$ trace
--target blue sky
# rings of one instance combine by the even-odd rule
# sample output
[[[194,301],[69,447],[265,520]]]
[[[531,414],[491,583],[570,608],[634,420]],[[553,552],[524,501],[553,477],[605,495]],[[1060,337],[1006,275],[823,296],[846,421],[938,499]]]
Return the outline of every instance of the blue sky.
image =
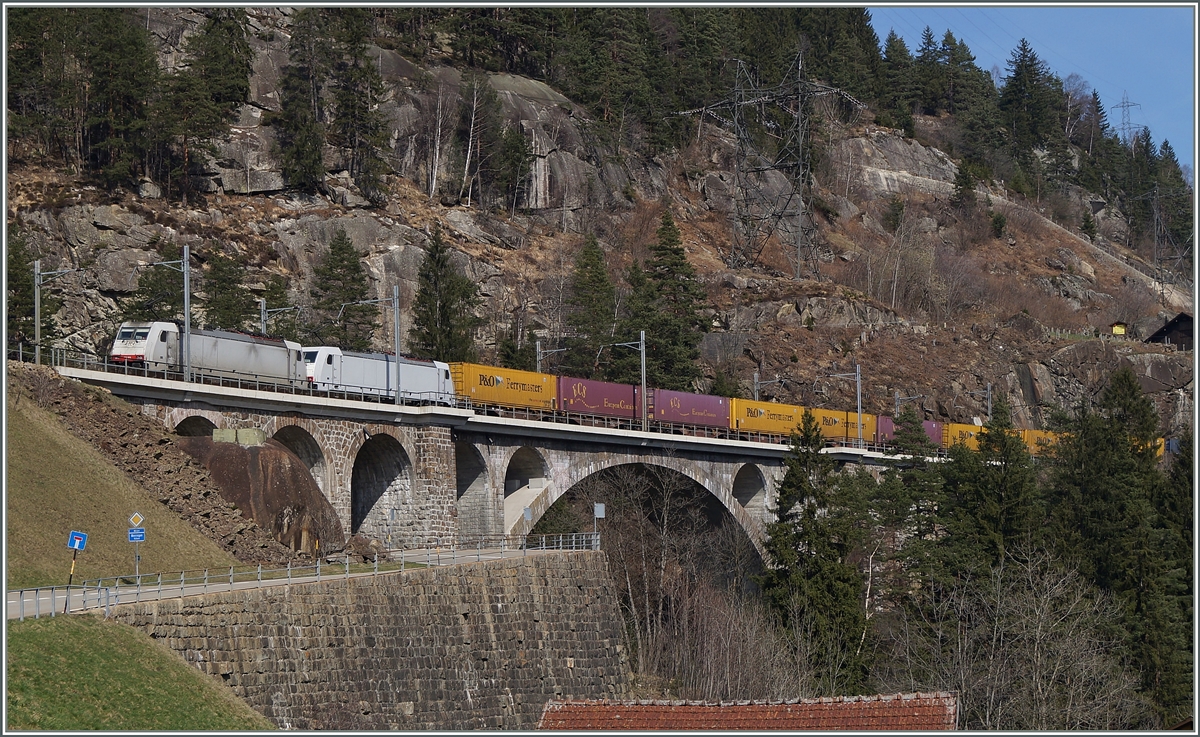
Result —
[[[895,30],[915,55],[925,26],[929,26],[939,43],[946,30],[967,44],[981,69],[999,68],[1001,76],[1007,74],[1007,63],[1021,38],[1025,38],[1039,57],[1063,80],[1077,72],[1099,94],[1110,124],[1119,131],[1123,111],[1117,107],[1125,96],[1139,106],[1129,108],[1130,125],[1136,128],[1147,126],[1156,145],[1167,139],[1181,162],[1195,172],[1196,100],[1196,5],[1183,6],[985,6],[976,4],[911,6],[891,5],[867,6],[881,47],[890,30]]]

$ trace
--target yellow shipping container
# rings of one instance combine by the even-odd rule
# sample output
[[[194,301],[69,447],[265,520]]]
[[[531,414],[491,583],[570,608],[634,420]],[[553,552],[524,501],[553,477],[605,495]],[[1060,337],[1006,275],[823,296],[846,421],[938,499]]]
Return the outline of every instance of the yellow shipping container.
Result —
[[[1049,451],[1050,447],[1056,443],[1057,439],[1057,434],[1050,432],[1030,429],[1022,431],[1022,438],[1030,453],[1035,456],[1042,455]]]
[[[862,431],[861,436],[864,444],[869,445],[874,443],[877,429],[877,415],[864,412],[861,416]],[[858,429],[859,415],[856,411],[846,411],[845,436],[847,440],[857,442],[859,435]]]
[[[827,439],[844,440],[846,436],[846,412],[810,408],[810,411],[820,426],[822,435]]]
[[[787,435],[796,430],[803,414],[803,408],[799,406],[734,398],[731,401],[731,429]]]
[[[557,408],[557,383],[553,375],[467,363],[450,363],[450,368],[456,392],[461,397],[475,402],[510,406],[552,410]]]
[[[944,447],[949,448],[957,443],[963,443],[968,449],[976,450],[978,446],[977,435],[982,428],[980,426],[957,423],[945,423],[943,430],[943,443]]]

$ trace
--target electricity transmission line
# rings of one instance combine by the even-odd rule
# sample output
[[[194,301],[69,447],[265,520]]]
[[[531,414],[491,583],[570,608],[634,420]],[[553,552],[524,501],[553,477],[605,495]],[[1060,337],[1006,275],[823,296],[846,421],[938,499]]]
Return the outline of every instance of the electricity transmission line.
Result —
[[[812,204],[809,129],[812,100],[820,96],[837,95],[855,109],[865,109],[865,105],[840,89],[808,81],[805,76],[802,53],[798,53],[785,78],[776,86],[763,86],[750,66],[738,59],[733,92],[729,98],[693,110],[681,111],[677,115],[700,115],[697,136],[707,116],[735,134],[737,142],[734,177],[732,243],[720,253],[728,268],[754,267],[771,236],[777,234],[783,240],[791,240],[795,243],[794,277],[799,280],[807,272],[819,276],[819,254],[814,238],[816,228],[811,215]]]

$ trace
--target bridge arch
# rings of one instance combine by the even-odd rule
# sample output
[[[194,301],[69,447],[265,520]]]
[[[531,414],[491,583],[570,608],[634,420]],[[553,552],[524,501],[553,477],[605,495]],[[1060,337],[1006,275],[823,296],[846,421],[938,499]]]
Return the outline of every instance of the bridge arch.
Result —
[[[517,526],[527,527],[533,523],[525,523],[523,519],[523,509],[531,505],[547,488],[549,473],[549,466],[542,454],[528,445],[515,450],[505,463],[504,492],[504,513],[505,531],[512,530]],[[540,515],[535,513],[535,519]]]
[[[298,424],[282,424],[272,436],[300,459],[306,466],[324,496],[329,499],[328,489],[330,485],[327,475],[328,467],[325,454],[320,443],[308,429]]]
[[[670,455],[637,454],[627,455],[589,454],[585,459],[576,454],[571,461],[556,465],[553,481],[522,506],[532,507],[533,519],[527,523],[521,516],[521,509],[517,509],[515,517],[509,514],[509,501],[506,497],[505,529],[511,534],[527,533],[547,510],[565,494],[586,479],[602,471],[624,465],[639,465],[669,469],[694,482],[714,497],[746,533],[760,554],[764,556],[762,523],[734,497],[733,473],[722,473],[718,465]],[[754,468],[765,505],[766,487],[762,472],[751,464],[745,464]],[[754,478],[749,471],[746,478]],[[743,465],[739,473],[746,469]]]
[[[767,499],[767,483],[764,473],[756,464],[748,463],[740,468],[734,478],[732,493],[735,500],[748,512],[753,516],[761,518],[765,510]]]
[[[210,419],[202,415],[194,415],[185,418],[176,425],[174,429],[175,434],[182,436],[195,437],[212,437],[212,431],[217,429],[217,425]]]
[[[386,541],[391,537],[395,540],[397,523],[406,518],[413,501],[413,476],[411,457],[399,440],[386,432],[371,434],[364,430],[366,437],[354,453],[354,461],[351,479],[349,535],[359,534]]]
[[[210,436],[213,429],[224,428],[228,426],[225,415],[218,411],[178,407],[173,407],[163,417],[164,425],[173,432],[180,435],[196,436],[206,434]]]

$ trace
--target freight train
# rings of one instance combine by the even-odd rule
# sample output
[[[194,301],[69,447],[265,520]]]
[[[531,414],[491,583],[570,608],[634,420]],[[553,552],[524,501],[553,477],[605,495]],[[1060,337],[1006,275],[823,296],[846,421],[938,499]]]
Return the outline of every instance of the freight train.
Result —
[[[467,406],[482,414],[519,415],[576,424],[640,430],[645,406],[646,423],[656,432],[727,437],[768,442],[786,442],[807,409],[818,422],[824,439],[831,445],[874,448],[890,446],[895,427],[894,417],[648,388],[643,402],[642,387],[463,362],[447,363],[400,357],[399,384],[402,402]],[[191,369],[200,375],[266,378],[323,393],[388,401],[396,399],[396,357],[386,354],[355,353],[328,346],[303,347],[291,341],[222,331],[193,330]],[[111,361],[145,367],[154,371],[180,371],[182,360],[178,325],[167,322],[128,322],[121,325],[110,354]],[[977,448],[979,425],[923,421],[923,429],[932,443],[945,450],[958,443]],[[1054,433],[1023,429],[1020,436],[1032,455],[1044,455],[1057,439]]]

